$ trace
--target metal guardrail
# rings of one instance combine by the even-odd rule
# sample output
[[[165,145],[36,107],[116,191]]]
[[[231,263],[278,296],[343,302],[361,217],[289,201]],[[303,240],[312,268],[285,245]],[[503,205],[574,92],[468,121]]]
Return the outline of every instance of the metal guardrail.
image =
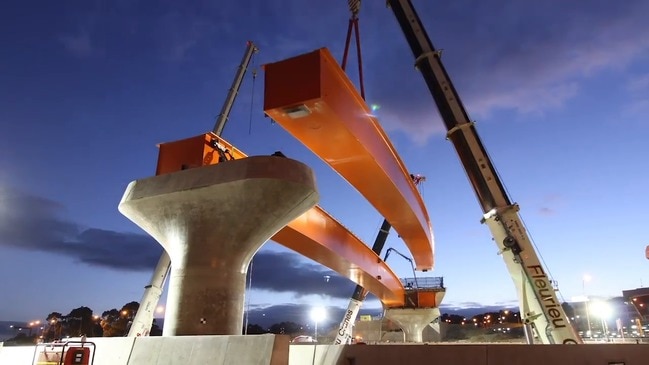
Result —
[[[444,289],[444,282],[443,277],[418,277],[416,278],[400,278],[402,285],[407,289]]]
[[[70,364],[91,365],[94,363],[94,359],[96,346],[94,342],[84,341],[77,341],[71,340],[66,341],[47,343],[41,343],[35,346],[32,363],[32,365],[66,365]]]

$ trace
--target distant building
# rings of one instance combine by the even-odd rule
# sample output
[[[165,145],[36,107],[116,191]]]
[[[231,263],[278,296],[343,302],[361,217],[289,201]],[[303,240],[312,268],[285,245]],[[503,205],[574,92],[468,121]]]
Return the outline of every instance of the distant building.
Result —
[[[623,291],[623,297],[625,301],[628,305],[634,309],[635,315],[639,317],[643,324],[649,322],[649,288],[636,288],[638,289],[626,290]]]
[[[573,311],[567,310],[568,314],[576,329],[582,337],[588,337],[588,330],[594,338],[603,335],[606,329],[610,334],[644,335],[643,334],[649,324],[649,288],[639,288],[631,290],[624,290],[622,296],[610,298],[585,297],[580,301],[569,303],[569,306]],[[598,303],[605,303],[607,310],[602,313],[602,308]]]

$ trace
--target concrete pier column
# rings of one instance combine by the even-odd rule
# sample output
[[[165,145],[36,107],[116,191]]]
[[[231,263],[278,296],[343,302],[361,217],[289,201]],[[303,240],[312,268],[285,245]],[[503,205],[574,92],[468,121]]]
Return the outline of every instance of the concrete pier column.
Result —
[[[440,316],[440,312],[439,308],[388,308],[385,313],[386,318],[396,323],[402,330],[404,334],[404,342],[423,343],[422,334],[423,330],[427,326],[436,318]]]
[[[443,335],[442,334],[441,322],[438,318],[438,320],[434,320],[429,324],[429,328],[425,328],[425,330],[421,333],[427,338],[427,342],[441,342],[442,340]]]
[[[220,334],[227,335],[240,335],[242,330],[246,272],[249,262],[259,247],[284,226],[317,204],[318,195],[312,170],[300,162],[283,157],[256,156],[161,175],[131,182],[127,188],[119,207],[119,211],[152,236],[164,247],[171,257],[171,269],[163,336]]]

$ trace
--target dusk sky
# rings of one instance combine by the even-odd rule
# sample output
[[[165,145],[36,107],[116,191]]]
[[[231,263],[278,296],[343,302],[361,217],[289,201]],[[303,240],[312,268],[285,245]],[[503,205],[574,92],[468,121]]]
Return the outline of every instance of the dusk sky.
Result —
[[[40,320],[53,311],[65,313],[83,304],[100,313],[140,299],[162,248],[116,210],[128,182],[155,174],[158,144],[211,131],[249,39],[260,46],[252,68],[324,47],[341,60],[349,15],[346,1],[317,0],[163,1],[26,1],[3,1],[0,15],[0,320]],[[552,277],[558,282],[562,300],[582,295],[617,296],[623,290],[649,285],[649,263],[643,255],[649,240],[648,208],[649,98],[649,2],[642,0],[612,1],[413,1],[436,47],[442,49],[444,63],[512,199],[521,206],[521,214]],[[375,113],[410,171],[428,177],[421,190],[434,228],[436,269],[420,276],[443,276],[448,291],[443,303],[446,309],[486,306],[516,306],[515,288],[486,226],[480,224],[482,212],[444,128],[396,20],[383,1],[363,1],[360,22],[367,102],[379,106]],[[263,116],[263,71],[259,70],[253,89],[252,73],[248,72],[223,137],[250,155],[278,152],[309,164],[316,174],[322,207],[371,246],[383,218],[353,188],[278,125]],[[313,305],[345,307],[354,285],[326,268],[269,241],[255,257],[249,296],[252,324],[263,314],[300,314]],[[409,263],[394,254],[387,262],[401,278],[413,276]],[[394,231],[385,246],[408,252]],[[349,60],[350,78],[357,83],[354,52]],[[379,309],[381,304],[374,298],[364,308]],[[583,274],[593,277],[584,286]]]

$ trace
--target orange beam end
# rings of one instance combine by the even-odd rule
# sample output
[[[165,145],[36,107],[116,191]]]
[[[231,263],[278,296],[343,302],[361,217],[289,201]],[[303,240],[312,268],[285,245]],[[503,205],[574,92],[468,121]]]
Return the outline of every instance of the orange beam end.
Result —
[[[264,112],[328,164],[359,191],[390,223],[403,239],[412,254],[418,270],[428,270],[433,268],[433,239],[430,221],[422,199],[402,161],[382,128],[350,81],[326,48],[318,50],[279,62],[265,65]]]

